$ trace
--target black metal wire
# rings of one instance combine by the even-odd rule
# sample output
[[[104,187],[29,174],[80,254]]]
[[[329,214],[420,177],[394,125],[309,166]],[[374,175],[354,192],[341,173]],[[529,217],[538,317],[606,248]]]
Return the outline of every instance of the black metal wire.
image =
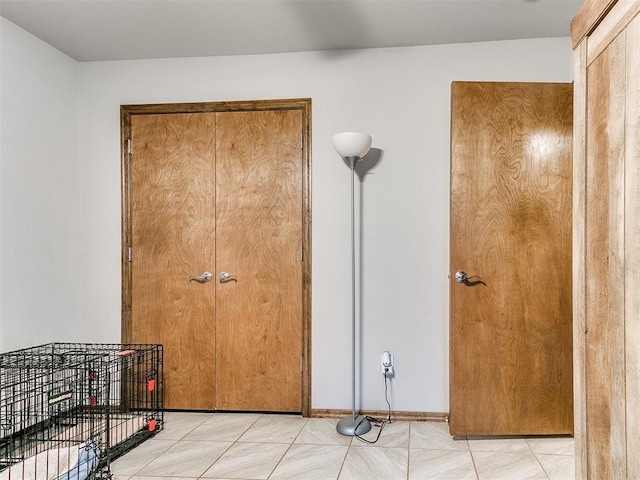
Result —
[[[355,432],[362,422],[366,419],[375,426],[379,427],[379,430],[375,440],[368,440],[359,435],[355,434],[355,438],[365,443],[372,444],[376,443],[379,439],[385,425],[392,423],[391,416],[391,405],[388,399],[388,384],[387,386],[388,378],[386,371],[383,376],[384,380],[384,384],[385,400],[388,406],[388,411],[387,418],[384,420],[377,419],[373,417],[369,416],[365,416],[358,424],[354,430]]]
[[[162,373],[163,345],[142,344],[52,343],[0,354],[0,471],[47,450],[58,448],[80,448],[84,445],[96,445],[100,464],[92,473],[92,478],[111,478],[109,463],[117,456],[162,429],[164,422],[162,400]],[[55,466],[44,465],[47,470]]]

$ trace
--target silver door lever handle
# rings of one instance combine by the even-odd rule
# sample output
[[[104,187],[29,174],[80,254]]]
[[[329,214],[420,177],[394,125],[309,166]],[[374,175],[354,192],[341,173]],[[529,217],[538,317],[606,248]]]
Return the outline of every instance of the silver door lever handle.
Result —
[[[189,281],[196,281],[200,283],[205,283],[209,282],[212,278],[212,273],[210,272],[204,272],[203,274],[199,276],[193,275],[189,275]]]
[[[455,274],[455,281],[459,283],[465,283],[467,280],[468,282],[469,276],[464,271],[457,271]]]
[[[462,271],[456,271],[454,278],[457,283],[469,285],[473,285],[479,283],[484,284],[480,276],[475,275],[470,277],[466,272]]]
[[[220,283],[224,283],[228,282],[232,280],[237,282],[237,278],[234,274],[233,276],[226,272],[223,272],[219,273],[219,279]]]

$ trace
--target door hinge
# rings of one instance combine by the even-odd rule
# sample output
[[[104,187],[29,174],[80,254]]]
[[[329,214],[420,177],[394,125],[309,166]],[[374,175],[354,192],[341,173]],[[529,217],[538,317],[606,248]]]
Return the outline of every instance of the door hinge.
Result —
[[[304,251],[303,246],[300,246],[300,250],[299,254],[300,262],[303,262],[304,260]]]
[[[301,355],[300,360],[300,373],[304,372],[303,371],[303,358]]]
[[[128,248],[128,261],[131,262],[132,262],[132,248],[130,245]]]
[[[301,132],[300,139],[300,148],[302,151],[303,147],[303,135]]]
[[[128,139],[127,140],[127,152],[130,156],[132,153],[132,143],[130,138]]]

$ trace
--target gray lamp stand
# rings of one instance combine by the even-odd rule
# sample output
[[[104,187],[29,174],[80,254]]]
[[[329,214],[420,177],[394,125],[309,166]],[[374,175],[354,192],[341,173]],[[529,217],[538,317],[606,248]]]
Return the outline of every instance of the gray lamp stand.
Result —
[[[354,156],[345,156],[351,171],[351,236],[352,276],[352,415],[342,418],[338,423],[336,427],[337,432],[343,435],[348,436],[363,435],[370,431],[371,425],[368,419],[362,415],[356,415],[356,390],[356,311],[355,307],[356,297],[356,267],[355,256],[356,256],[355,245],[355,166],[357,162],[362,157]]]

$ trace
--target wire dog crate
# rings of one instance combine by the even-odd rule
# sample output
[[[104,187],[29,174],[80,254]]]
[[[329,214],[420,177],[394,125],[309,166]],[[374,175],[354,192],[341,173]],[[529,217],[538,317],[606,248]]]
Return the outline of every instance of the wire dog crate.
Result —
[[[161,345],[141,344],[108,344],[53,343],[0,354],[0,480],[77,480],[111,478],[110,462],[125,453],[162,429],[164,424],[163,407],[163,349]]]

